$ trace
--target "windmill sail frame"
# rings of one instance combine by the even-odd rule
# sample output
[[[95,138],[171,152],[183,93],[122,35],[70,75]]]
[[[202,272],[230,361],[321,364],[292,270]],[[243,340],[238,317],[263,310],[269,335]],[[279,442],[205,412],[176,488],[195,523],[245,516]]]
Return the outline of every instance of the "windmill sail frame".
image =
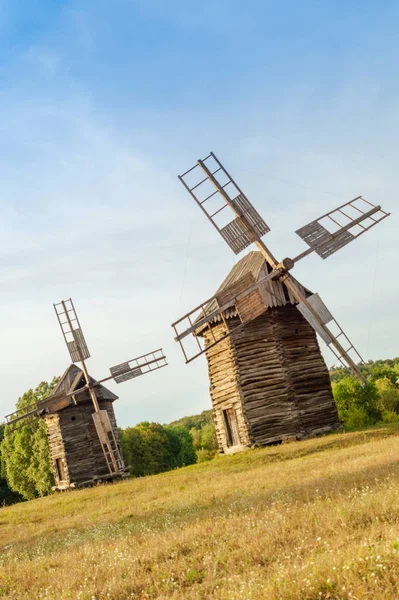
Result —
[[[205,159],[197,161],[196,165],[178,177],[184,186],[219,233],[235,254],[238,254],[254,242],[270,231],[269,227],[215,155],[211,152]],[[220,215],[229,205],[233,210],[237,217],[220,228],[215,217]],[[207,176],[192,186],[185,178],[199,167],[199,172]],[[204,205],[216,196],[222,200],[222,204],[211,214]],[[202,187],[210,183],[216,189],[204,198],[200,198],[199,194]],[[212,171],[207,164],[210,159],[216,163],[217,168]],[[224,181],[219,179],[224,176]]]
[[[307,245],[324,260],[342,248],[350,243],[390,215],[379,206],[373,204],[360,195],[352,200],[325,214],[296,231],[297,235],[303,239]],[[311,252],[307,251],[297,257],[295,262]]]
[[[72,299],[70,298],[67,300],[53,305],[66,344],[73,363],[88,359],[90,355],[83,333]]]
[[[318,294],[314,293],[303,302],[298,304],[297,308],[317,333],[323,340],[344,368],[351,370],[354,375],[359,378],[359,371],[353,367],[353,362],[358,367],[366,363],[338,322],[333,316]],[[334,335],[331,330],[332,325],[338,330],[338,334]],[[367,379],[364,375],[362,379],[363,384],[367,383]],[[316,312],[318,319],[314,316]],[[351,352],[353,357],[349,356]]]
[[[161,348],[135,358],[110,368],[111,376],[117,384],[118,384],[161,368],[168,365],[167,360]]]

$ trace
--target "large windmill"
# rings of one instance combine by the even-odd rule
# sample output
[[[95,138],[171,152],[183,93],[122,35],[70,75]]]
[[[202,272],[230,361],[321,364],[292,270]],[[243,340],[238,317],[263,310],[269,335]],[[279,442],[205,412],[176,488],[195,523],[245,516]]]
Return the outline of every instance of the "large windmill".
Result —
[[[200,304],[173,324],[175,331],[187,363],[206,352],[211,386],[211,393],[220,449],[226,451],[248,445],[269,443],[289,437],[298,438],[335,428],[339,423],[326,366],[320,352],[315,332],[319,334],[341,364],[350,369],[364,386],[368,380],[359,366],[363,363],[360,355],[318,295],[309,291],[292,276],[291,271],[297,262],[315,251],[324,260],[390,215],[360,196],[313,221],[296,232],[310,247],[293,259],[287,258],[279,262],[261,238],[271,230],[214,154],[210,154],[178,178],[234,253],[238,254],[254,242],[258,250],[247,255],[237,263],[213,297]],[[231,215],[230,208],[236,217],[231,221]],[[186,343],[193,344],[189,351]]]
[[[15,427],[29,419],[40,416],[45,419],[49,441],[52,466],[57,488],[62,489],[88,484],[100,479],[109,479],[123,475],[125,468],[120,448],[118,431],[112,404],[118,397],[101,384],[112,379],[118,384],[148,373],[168,364],[161,348],[110,368],[111,375],[97,381],[89,375],[86,362],[90,355],[72,299],[53,305],[73,364],[64,373],[52,394],[34,405],[6,416],[6,424],[11,427]],[[75,363],[80,363],[79,369]]]

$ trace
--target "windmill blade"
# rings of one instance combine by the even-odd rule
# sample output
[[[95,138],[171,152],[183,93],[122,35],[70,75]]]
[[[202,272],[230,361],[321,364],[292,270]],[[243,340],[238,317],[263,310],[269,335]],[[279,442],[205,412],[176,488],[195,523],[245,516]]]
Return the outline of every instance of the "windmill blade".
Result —
[[[167,361],[162,349],[159,349],[110,368],[111,375],[115,382],[118,384],[153,371],[161,368],[167,366]]]
[[[13,425],[18,422],[32,418],[44,416],[46,414],[54,413],[74,403],[72,399],[75,395],[88,390],[87,385],[69,394],[61,393],[51,394],[39,402],[31,404],[23,409],[19,409],[10,414],[5,416],[5,425]]]
[[[350,370],[360,381],[363,385],[367,384],[368,380],[359,368],[358,364],[365,364],[363,359],[341,327],[326,306],[317,293],[315,293],[300,302],[297,306],[297,308],[312,327],[320,336],[338,360],[345,368]]]
[[[239,253],[271,230],[230,175],[212,152],[204,159],[198,161],[196,165],[179,177],[180,180],[205,214],[235,254]],[[229,206],[237,217],[230,222],[225,210]]]
[[[124,472],[124,465],[122,457],[107,410],[98,410],[91,415],[94,423],[97,435],[99,439],[110,474],[110,475],[121,474]]]
[[[205,301],[187,313],[172,325],[176,334],[175,341],[179,342],[187,364],[227,338],[266,311],[266,305],[260,289],[267,281],[277,278],[280,274],[280,270],[274,270],[266,276],[255,282],[253,275],[249,273],[238,280],[235,284],[230,286],[222,292]],[[226,321],[227,317],[238,314],[241,323],[233,328],[229,328]],[[214,331],[211,324],[223,321],[225,328],[224,333]],[[187,341],[188,335],[193,347],[189,353]],[[185,339],[186,347],[182,343]],[[205,341],[206,336],[210,339]]]
[[[90,357],[90,355],[77,315],[71,298],[54,305],[54,308],[71,358],[72,362],[81,362]]]
[[[296,231],[297,235],[303,239],[311,249],[294,258],[294,262],[296,262],[314,250],[324,260],[345,246],[350,243],[390,215],[390,213],[385,212],[380,206],[376,206],[360,196],[346,203]]]
[[[35,403],[28,406],[23,409],[19,409],[10,414],[5,416],[5,425],[8,426],[13,425],[17,423],[22,421],[29,420],[29,418],[37,416],[39,411],[38,407],[36,403]],[[22,422],[20,426],[25,425]]]

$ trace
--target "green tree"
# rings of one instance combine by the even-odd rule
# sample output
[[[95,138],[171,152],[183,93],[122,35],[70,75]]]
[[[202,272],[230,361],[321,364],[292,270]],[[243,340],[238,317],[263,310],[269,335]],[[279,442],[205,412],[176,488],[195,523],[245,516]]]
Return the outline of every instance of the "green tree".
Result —
[[[7,481],[9,487],[26,499],[31,499],[38,496],[43,496],[50,492],[51,487],[54,483],[50,463],[50,457],[46,427],[43,420],[36,418],[29,421],[16,430],[6,428],[4,439],[2,443],[2,472]],[[34,405],[51,393],[59,379],[55,377],[51,383],[41,382],[35,390],[30,389],[23,396],[18,399],[16,406],[17,410],[23,410]]]
[[[174,438],[173,446],[176,459],[176,467],[187,466],[196,462],[196,455],[193,443],[193,439],[188,430],[181,426],[176,426],[172,427],[165,427],[166,433]]]
[[[142,423],[134,427],[131,427],[121,430],[121,447],[125,462],[129,469],[132,476],[137,477],[152,474],[157,472],[156,468],[157,466],[151,451],[149,440],[149,433],[147,430],[149,423]]]
[[[125,462],[129,467],[130,474],[135,477],[155,474],[175,468],[194,463],[196,458],[190,434],[182,427],[164,427],[157,423],[144,422],[121,431],[121,446]]]
[[[173,427],[177,426],[182,427],[189,431],[192,438],[192,442],[197,455],[197,462],[202,462],[210,459],[214,457],[218,450],[218,446],[215,427],[213,417],[212,410],[205,410],[199,415],[193,415],[188,417],[184,417],[170,424]]]
[[[201,430],[194,427],[189,430],[189,432],[192,438],[192,442],[195,450],[198,450],[201,446]]]
[[[396,371],[394,366],[389,364],[386,362],[383,363],[379,360],[378,363],[374,363],[371,369],[372,373],[372,380],[375,381],[383,379],[387,379],[394,385],[398,379],[398,375]]]
[[[5,430],[5,425],[0,423],[0,506],[12,504],[21,500],[21,496],[10,489],[5,478],[4,474],[5,469],[2,465],[1,448]]]
[[[212,422],[203,426],[201,430],[201,448],[216,453],[218,449],[218,445],[215,426],[213,422]]]
[[[346,376],[333,386],[333,391],[340,419],[341,419],[347,428],[364,427],[372,425],[376,423],[382,419],[382,414],[378,406],[379,395],[375,383],[371,382],[367,386],[362,387],[359,382],[350,376]]]
[[[399,409],[399,388],[396,384],[392,382],[392,378],[384,376],[376,380],[375,384],[379,394],[378,407],[382,412],[389,412],[398,413]]]
[[[201,430],[205,425],[213,422],[212,410],[204,410],[201,414],[184,417],[175,421],[169,424],[172,426],[182,426],[189,431],[194,429]]]

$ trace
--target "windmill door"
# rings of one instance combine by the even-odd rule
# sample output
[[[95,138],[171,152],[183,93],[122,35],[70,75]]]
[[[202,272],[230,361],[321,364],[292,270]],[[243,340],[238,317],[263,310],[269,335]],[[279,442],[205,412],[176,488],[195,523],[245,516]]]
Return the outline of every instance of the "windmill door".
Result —
[[[230,409],[223,410],[223,414],[226,432],[226,436],[227,442],[228,447],[235,446],[240,444],[240,439],[238,429],[237,419],[235,410],[232,408],[228,408]]]

